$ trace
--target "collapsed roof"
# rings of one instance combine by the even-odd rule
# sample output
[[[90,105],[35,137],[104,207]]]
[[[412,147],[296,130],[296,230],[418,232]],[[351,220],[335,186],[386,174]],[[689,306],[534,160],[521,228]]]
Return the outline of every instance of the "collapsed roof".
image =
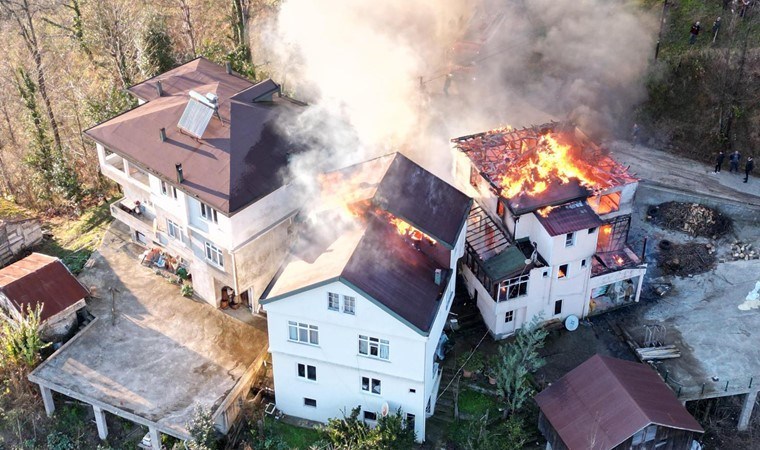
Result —
[[[655,371],[647,365],[603,356],[595,355],[574,369],[535,397],[541,411],[569,449],[613,449],[650,424],[702,433],[703,429],[689,413]]]
[[[89,293],[69,271],[58,258],[38,253],[33,253],[27,257],[0,270],[0,291],[18,312],[26,312],[28,308],[35,309],[38,304],[42,304],[43,308],[40,315],[41,322],[47,320],[85,298]]]
[[[336,280],[345,283],[421,334],[427,335],[437,313],[442,294],[452,274],[450,268],[451,253],[464,226],[471,203],[468,197],[399,153],[393,154],[327,174],[323,179],[323,196],[312,212],[311,220],[303,224],[297,245],[265,294],[263,305]],[[356,217],[350,220],[342,219],[339,199],[345,199],[343,206],[349,208]],[[400,220],[414,231],[407,233],[396,223]],[[436,271],[440,271],[440,283],[436,283]]]
[[[289,155],[297,151],[279,129],[278,125],[288,115],[295,114],[300,103],[279,95],[279,86],[270,79],[256,84],[234,74],[228,74],[224,68],[201,57],[128,89],[136,98],[148,102],[84,131],[87,135],[110,150],[124,157],[131,163],[186,191],[225,214],[232,214],[281,187],[285,182],[282,177],[283,170],[287,167]],[[214,99],[218,106],[199,139],[177,126],[191,99],[191,90]],[[178,182],[175,164],[182,164],[184,181]],[[166,133],[166,139],[162,140],[160,134],[162,127]]]
[[[455,148],[467,155],[480,175],[487,181],[495,192],[507,201],[507,205],[514,214],[520,215],[548,206],[554,206],[587,198],[597,192],[638,181],[624,167],[616,162],[572,124],[552,122],[546,124],[519,129],[503,128],[452,139]]]

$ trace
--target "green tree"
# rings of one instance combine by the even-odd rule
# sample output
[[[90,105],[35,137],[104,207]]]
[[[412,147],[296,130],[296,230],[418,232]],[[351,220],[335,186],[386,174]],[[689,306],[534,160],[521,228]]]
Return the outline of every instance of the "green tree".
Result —
[[[40,351],[49,345],[43,341],[40,335],[40,317],[43,305],[38,304],[35,309],[28,308],[20,314],[18,318],[0,314],[0,356],[0,367],[6,368],[14,366],[32,368],[40,361]]]
[[[214,422],[209,411],[201,406],[196,404],[193,415],[187,426],[192,439],[186,443],[190,450],[212,450],[216,448],[217,439],[214,427]]]
[[[141,36],[139,67],[142,73],[146,77],[151,77],[164,72],[177,65],[173,55],[173,43],[168,31],[165,18],[157,14],[150,14],[146,20],[146,24]]]
[[[532,395],[533,391],[529,378],[529,374],[540,368],[545,364],[545,360],[538,355],[538,350],[543,347],[548,332],[540,327],[541,315],[536,315],[528,326],[521,328],[516,332],[514,341],[503,345],[499,349],[499,363],[495,369],[498,387],[504,399],[505,406],[504,411],[504,418],[513,412],[521,408]]]
[[[373,429],[365,422],[359,418],[361,407],[355,407],[348,416],[344,413],[342,418],[329,419],[328,424],[320,429],[323,438],[331,445],[334,450],[405,450],[413,447],[415,440],[415,431],[405,422],[403,413],[400,407],[394,414],[379,418],[376,425]]]

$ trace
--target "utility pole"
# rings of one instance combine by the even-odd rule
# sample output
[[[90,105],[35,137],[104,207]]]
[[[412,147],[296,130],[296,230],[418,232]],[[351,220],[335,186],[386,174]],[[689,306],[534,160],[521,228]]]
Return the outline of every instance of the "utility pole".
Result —
[[[658,39],[656,45],[654,60],[656,61],[658,59],[663,31],[665,21],[665,17],[667,9],[668,4],[668,0],[664,0],[663,5],[660,22],[660,27],[658,35]]]

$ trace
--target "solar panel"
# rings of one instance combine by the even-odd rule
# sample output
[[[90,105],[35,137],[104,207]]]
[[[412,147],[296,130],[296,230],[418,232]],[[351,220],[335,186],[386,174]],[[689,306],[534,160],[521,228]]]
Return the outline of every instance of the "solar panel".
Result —
[[[178,124],[180,128],[196,138],[201,138],[215,110],[214,106],[204,101],[199,101],[196,97],[202,97],[198,94],[194,96],[191,90],[191,96]]]

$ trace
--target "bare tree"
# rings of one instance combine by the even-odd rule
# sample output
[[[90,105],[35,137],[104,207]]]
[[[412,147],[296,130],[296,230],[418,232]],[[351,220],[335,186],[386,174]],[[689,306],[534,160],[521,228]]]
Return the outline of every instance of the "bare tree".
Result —
[[[59,130],[59,125],[53,110],[48,92],[46,77],[44,69],[41,47],[35,26],[35,17],[44,7],[39,3],[32,4],[27,0],[0,0],[0,13],[4,18],[8,18],[15,23],[24,43],[34,62],[38,88],[44,104],[45,110],[51,129],[56,149],[62,153],[62,145]]]
[[[177,0],[180,7],[182,26],[183,24],[183,31],[187,39],[193,57],[197,56],[195,32],[192,19],[190,6],[187,0]]]
[[[108,0],[106,1],[98,1],[95,6],[95,21],[93,28],[96,40],[96,45],[101,48],[113,65],[122,87],[127,87],[132,85],[135,62],[135,52],[132,26],[135,12],[128,1]]]

